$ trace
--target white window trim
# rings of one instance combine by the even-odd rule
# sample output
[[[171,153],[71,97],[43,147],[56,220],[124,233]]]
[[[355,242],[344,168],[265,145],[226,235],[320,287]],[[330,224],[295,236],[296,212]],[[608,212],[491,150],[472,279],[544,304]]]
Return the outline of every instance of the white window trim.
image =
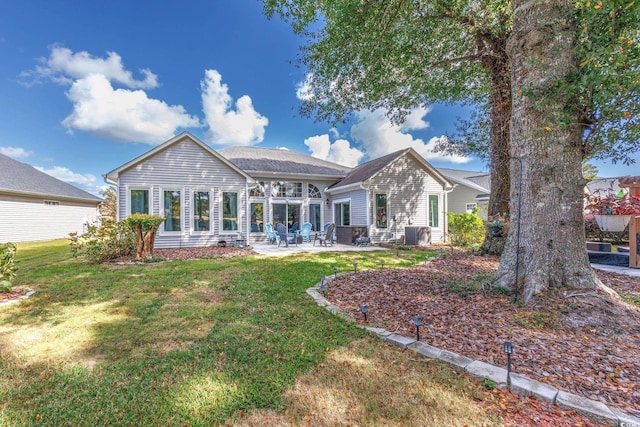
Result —
[[[260,198],[256,197],[255,198],[251,198],[248,205],[249,207],[249,233],[254,235],[258,235],[264,233],[265,233],[264,228],[264,224],[268,223],[267,222],[267,217],[266,219],[267,214],[266,210],[267,204],[265,199],[261,197]],[[253,204],[262,204],[263,206],[263,231],[251,231],[251,205]]]
[[[465,212],[467,213],[471,213],[473,212],[473,208],[477,208],[478,206],[478,204],[474,202],[468,202],[470,203],[465,203]],[[469,210],[469,205],[472,205],[472,208],[470,209]]]
[[[391,228],[390,223],[391,218],[390,213],[389,205],[390,207],[389,196],[389,192],[374,192],[373,203],[374,207],[373,208],[373,227],[377,230],[388,230]],[[387,226],[383,228],[384,227],[378,227],[376,222],[377,216],[377,209],[376,196],[379,195],[386,195],[386,206]]]
[[[337,199],[332,201],[331,212],[332,210],[333,223],[337,225],[338,227],[338,222],[336,221],[335,214],[335,205],[337,204],[341,204],[348,203],[350,208],[349,211],[349,226],[351,226],[352,222],[351,198],[344,198],[342,199]]]
[[[312,200],[308,203],[307,222],[311,222],[311,205],[315,205],[319,206],[320,214],[320,222],[319,227],[321,228],[323,227],[325,222],[324,219],[324,208],[325,202],[321,199],[309,199]],[[320,230],[313,230],[316,231],[322,231]]]
[[[126,200],[125,213],[125,217],[129,217],[132,213],[131,212],[131,191],[136,190],[147,190],[148,198],[149,198],[148,203],[148,211],[145,213],[149,214],[151,213],[153,197],[151,187],[137,186],[126,186]]]
[[[220,235],[229,235],[240,234],[243,232],[242,221],[242,190],[234,189],[219,189],[219,201],[218,205],[219,211],[219,222],[218,227]],[[237,230],[223,230],[224,222],[224,211],[223,207],[224,199],[224,193],[236,193],[238,197],[237,198],[237,223],[238,227]]]
[[[161,224],[159,228],[159,235],[181,235],[185,230],[184,224],[185,214],[185,206],[184,199],[185,191],[183,188],[173,187],[160,187],[159,194],[160,216],[164,217],[165,208],[164,203],[164,191],[180,191],[180,231],[165,231],[164,226],[164,220]]]
[[[431,211],[430,213],[431,207],[429,201],[430,196],[438,196],[438,210],[437,214],[438,222],[438,226],[430,228],[437,230],[442,230],[444,221],[444,214],[442,210],[441,211],[441,206],[443,206],[443,198],[441,193],[427,193],[427,213],[428,211],[427,220],[427,225],[429,225],[429,220],[431,216]]]
[[[214,233],[215,216],[214,207],[215,206],[214,199],[214,193],[213,189],[203,188],[196,188],[191,190],[190,203],[191,211],[189,221],[190,226],[189,227],[190,233],[194,235],[210,235]],[[209,192],[209,231],[199,231],[195,230],[194,224],[195,216],[195,192]]]

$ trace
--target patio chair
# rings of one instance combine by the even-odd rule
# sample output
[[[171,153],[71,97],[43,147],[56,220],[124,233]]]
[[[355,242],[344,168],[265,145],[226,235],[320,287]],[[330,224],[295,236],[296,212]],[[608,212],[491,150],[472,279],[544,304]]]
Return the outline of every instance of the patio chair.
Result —
[[[297,234],[288,234],[285,225],[279,222],[276,227],[277,234],[279,235],[278,248],[284,240],[285,247],[287,247],[291,244],[295,244],[297,247]]]
[[[269,222],[264,225],[265,232],[267,233],[269,242],[271,244],[280,243],[280,236],[274,231],[272,226]]]
[[[333,236],[335,228],[335,224],[331,223],[327,228],[325,233],[317,233],[314,241],[314,247],[317,240],[318,241],[320,246],[321,245],[327,246],[327,241],[331,245],[333,245]]]
[[[310,236],[312,228],[312,224],[308,222],[304,222],[301,229],[300,234],[305,242],[311,242],[311,238]]]

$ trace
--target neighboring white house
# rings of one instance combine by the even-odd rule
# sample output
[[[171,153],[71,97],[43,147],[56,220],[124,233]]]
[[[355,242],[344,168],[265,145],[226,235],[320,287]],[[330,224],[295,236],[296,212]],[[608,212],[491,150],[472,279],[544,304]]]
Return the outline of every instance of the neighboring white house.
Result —
[[[490,174],[485,172],[471,171],[443,168],[438,168],[438,171],[448,180],[454,184],[454,189],[449,195],[448,212],[461,213],[471,213],[476,209],[479,216],[486,220],[487,216],[490,191]]]
[[[293,151],[247,147],[228,148],[217,152],[189,133],[184,132],[131,161],[107,173],[104,178],[118,187],[118,218],[123,219],[133,213],[142,212],[164,216],[167,220],[161,225],[156,241],[156,247],[185,247],[209,245],[241,235],[249,244],[265,241],[264,223],[284,223],[291,232],[297,230],[303,222],[310,222],[316,232],[327,223],[336,223],[339,241],[349,243],[357,236],[368,235],[374,242],[401,241],[407,227],[431,227],[431,242],[445,241],[446,229],[447,192],[453,188],[448,180],[412,149],[402,150],[371,161],[352,169]]]
[[[95,222],[99,217],[98,207],[101,199],[25,164],[0,154],[0,243],[39,241],[68,237],[71,232],[84,233],[87,223]]]

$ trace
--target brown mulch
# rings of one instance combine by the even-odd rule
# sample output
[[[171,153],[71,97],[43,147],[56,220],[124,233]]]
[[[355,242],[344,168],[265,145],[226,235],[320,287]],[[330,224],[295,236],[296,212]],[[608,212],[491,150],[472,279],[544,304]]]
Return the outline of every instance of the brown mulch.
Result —
[[[23,288],[13,287],[10,291],[6,292],[0,292],[0,304],[11,300],[17,299],[26,293],[27,290]]]
[[[224,258],[228,258],[240,256],[246,256],[256,254],[254,251],[248,248],[237,248],[229,246],[224,247],[212,246],[207,247],[182,248],[178,249],[158,249],[154,250],[154,257],[157,257],[168,260],[184,260],[203,259]]]
[[[368,305],[368,323],[407,336],[416,336],[412,317],[418,315],[425,319],[419,333],[422,342],[498,366],[506,366],[506,356],[503,352],[503,341],[511,341],[514,345],[512,371],[551,385],[562,390],[618,407],[636,416],[640,416],[640,306],[625,299],[612,299],[599,289],[558,289],[548,292],[533,306],[514,305],[509,296],[495,293],[489,286],[490,278],[496,272],[499,259],[460,253],[448,253],[443,257],[415,267],[403,269],[377,269],[341,276],[331,282],[328,299],[360,322],[364,320],[359,308],[362,303]],[[597,271],[597,275],[604,284],[627,296],[640,297],[640,278]],[[475,290],[470,288],[470,283],[483,286]]]

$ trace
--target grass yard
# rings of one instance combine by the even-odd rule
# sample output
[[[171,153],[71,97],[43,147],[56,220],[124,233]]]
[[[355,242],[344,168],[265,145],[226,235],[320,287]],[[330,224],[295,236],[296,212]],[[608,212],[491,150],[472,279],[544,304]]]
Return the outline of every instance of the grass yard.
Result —
[[[315,284],[323,274],[332,274],[334,266],[346,271],[357,260],[359,269],[377,267],[383,257],[388,267],[411,264],[410,257],[424,256],[418,252],[401,259],[391,252],[314,253],[281,258],[254,256],[141,265],[88,265],[72,258],[66,241],[18,245],[19,272],[14,285],[36,289],[35,297],[0,309],[0,426],[97,426],[322,425],[499,425],[498,418],[481,405],[488,393],[479,382],[465,379],[442,364],[417,361],[411,353],[386,345],[347,321],[322,310],[305,293],[305,289]]]

